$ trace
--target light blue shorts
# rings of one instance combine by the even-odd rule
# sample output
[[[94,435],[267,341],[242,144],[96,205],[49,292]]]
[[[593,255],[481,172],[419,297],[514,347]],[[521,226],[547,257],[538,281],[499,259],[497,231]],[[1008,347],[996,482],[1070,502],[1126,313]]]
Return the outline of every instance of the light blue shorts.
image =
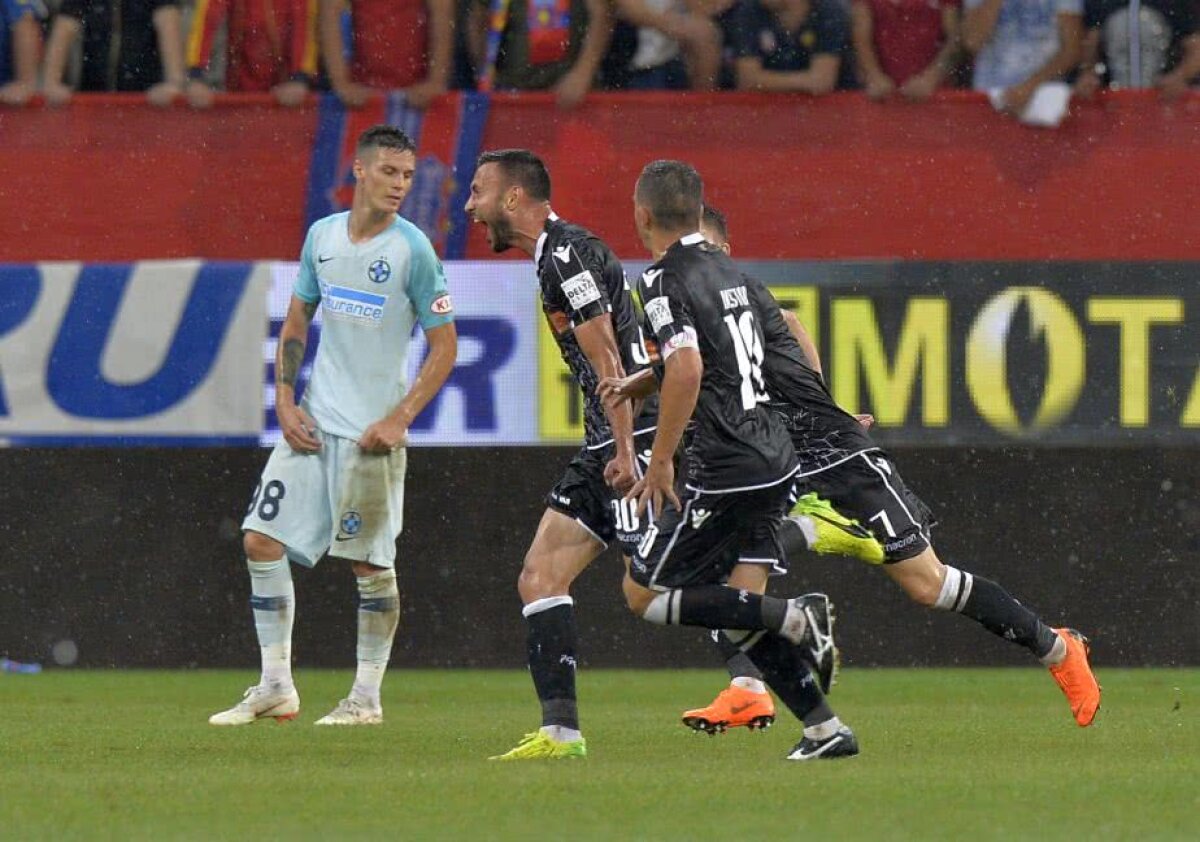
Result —
[[[284,440],[276,445],[262,474],[242,526],[243,530],[259,532],[284,544],[290,560],[312,568],[327,552],[334,557],[366,562],[379,567],[394,568],[397,538],[402,529],[406,448],[400,448],[387,454],[362,453],[355,441],[317,431],[322,447],[317,454],[296,453]]]

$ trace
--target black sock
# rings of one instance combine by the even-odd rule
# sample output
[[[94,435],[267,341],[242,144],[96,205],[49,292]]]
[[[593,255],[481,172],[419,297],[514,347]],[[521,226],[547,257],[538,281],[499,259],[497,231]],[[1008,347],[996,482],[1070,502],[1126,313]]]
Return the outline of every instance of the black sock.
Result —
[[[741,651],[729,638],[724,631],[712,630],[712,639],[725,662],[731,678],[747,678],[762,680],[762,674],[746,654]]]
[[[778,532],[778,536],[786,559],[791,560],[798,558],[809,549],[808,540],[798,523],[791,519],[784,517]]]
[[[807,726],[816,725],[827,721],[835,715],[829,706],[807,664],[802,658],[799,648],[775,634],[765,633],[745,652],[761,671],[765,681],[784,705]]]
[[[656,598],[659,611],[648,610],[644,616],[648,620],[662,624],[694,625],[713,629],[767,630],[777,631],[781,629],[788,601],[719,585],[701,585],[671,591]]]
[[[970,577],[970,589],[964,605],[955,609],[960,613],[975,620],[997,636],[1015,643],[1041,658],[1050,652],[1058,638],[1056,633],[1027,608],[996,583],[977,575],[961,574]]]
[[[576,664],[575,651],[576,633],[573,604],[567,602],[526,616],[528,627],[527,647],[529,668],[542,709],[542,726],[556,725],[579,730],[575,680]]]

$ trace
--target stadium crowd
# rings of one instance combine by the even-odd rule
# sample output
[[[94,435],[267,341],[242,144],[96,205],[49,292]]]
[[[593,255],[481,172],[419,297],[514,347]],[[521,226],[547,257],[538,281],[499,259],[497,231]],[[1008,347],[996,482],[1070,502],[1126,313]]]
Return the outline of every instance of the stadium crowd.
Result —
[[[560,105],[572,108],[592,90],[692,90],[798,91],[820,96],[836,90],[860,89],[873,99],[896,97],[922,101],[944,86],[1002,91],[1007,110],[1018,111],[1042,81],[1068,80],[1078,96],[1089,97],[1102,88],[1157,88],[1170,100],[1200,81],[1200,0],[961,0],[840,0],[281,0],[0,0],[5,35],[0,40],[0,103],[22,106],[40,93],[49,105],[66,104],[75,91],[141,91],[157,106],[185,98],[194,107],[210,106],[214,91],[271,92],[282,106],[298,105],[311,90],[331,90],[350,106],[359,105],[376,90],[403,89],[418,108],[448,89],[553,90]]]

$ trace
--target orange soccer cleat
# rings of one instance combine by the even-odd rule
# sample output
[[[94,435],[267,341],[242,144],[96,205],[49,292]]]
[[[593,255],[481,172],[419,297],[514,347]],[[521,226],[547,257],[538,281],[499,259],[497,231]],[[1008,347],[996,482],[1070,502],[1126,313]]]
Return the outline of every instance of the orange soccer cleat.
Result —
[[[1077,724],[1082,728],[1092,723],[1100,706],[1101,691],[1089,664],[1088,658],[1090,651],[1087,638],[1073,629],[1054,629],[1067,646],[1067,655],[1061,663],[1049,667],[1050,672],[1068,700]]]
[[[747,689],[731,685],[721,692],[708,707],[686,711],[682,717],[683,723],[694,730],[714,734],[722,732],[729,728],[744,726],[752,730],[768,728],[773,722],[775,717],[774,702],[769,692],[757,693]]]

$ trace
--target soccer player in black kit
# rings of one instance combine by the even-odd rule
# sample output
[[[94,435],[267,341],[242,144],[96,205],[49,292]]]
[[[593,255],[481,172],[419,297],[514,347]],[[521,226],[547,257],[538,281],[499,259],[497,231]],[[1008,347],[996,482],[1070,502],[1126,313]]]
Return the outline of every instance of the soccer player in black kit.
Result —
[[[1088,662],[1086,640],[1074,629],[1052,629],[992,580],[941,563],[930,543],[930,529],[934,522],[929,508],[906,486],[890,457],[873,441],[857,420],[838,408],[808,354],[802,351],[768,288],[749,277],[746,287],[758,304],[764,329],[765,349],[763,364],[772,409],[785,421],[800,459],[795,494],[814,494],[829,501],[838,511],[870,527],[883,548],[882,568],[917,603],[934,609],[955,611],[973,619],[994,634],[1027,649],[1046,665],[1068,700],[1075,720],[1081,726],[1091,725],[1100,704],[1100,690]],[[706,210],[701,229],[707,239],[728,253],[728,236],[723,215]],[[788,551],[803,549],[803,541],[793,528],[783,542]],[[726,639],[722,646],[727,655],[737,652]],[[641,393],[635,386],[628,394]]]
[[[533,258],[540,286],[543,311],[565,361],[583,392],[585,411],[585,443],[547,497],[545,511],[523,563],[518,586],[528,627],[528,666],[542,707],[542,727],[497,760],[582,758],[587,748],[579,727],[575,686],[576,632],[570,584],[615,539],[628,555],[642,537],[635,508],[620,497],[636,480],[635,447],[648,448],[654,428],[654,401],[649,401],[636,420],[628,404],[605,409],[596,391],[601,377],[619,377],[644,365],[646,356],[623,269],[611,250],[591,233],[558,217],[550,207],[551,183],[545,164],[528,150],[486,151],[478,160],[465,210],[475,221],[486,225],[488,242],[496,253],[517,247]]]
[[[694,169],[680,161],[657,161],[645,166],[635,188],[635,219],[640,236],[657,261],[644,272],[634,291],[647,334],[655,341],[662,366],[658,425],[648,467],[628,495],[656,516],[631,562],[623,585],[630,609],[649,622],[723,629],[731,642],[749,657],[784,704],[804,723],[804,735],[788,755],[791,760],[830,759],[859,753],[855,737],[829,707],[806,662],[832,653],[830,606],[825,595],[811,594],[788,600],[763,595],[766,577],[784,561],[777,533],[789,503],[796,458],[788,433],[778,416],[768,410],[763,369],[764,340],[756,309],[744,278],[727,256],[698,233],[702,208],[702,182]],[[677,491],[674,458],[682,445],[680,486]],[[728,581],[744,581],[743,587],[729,587]]]

